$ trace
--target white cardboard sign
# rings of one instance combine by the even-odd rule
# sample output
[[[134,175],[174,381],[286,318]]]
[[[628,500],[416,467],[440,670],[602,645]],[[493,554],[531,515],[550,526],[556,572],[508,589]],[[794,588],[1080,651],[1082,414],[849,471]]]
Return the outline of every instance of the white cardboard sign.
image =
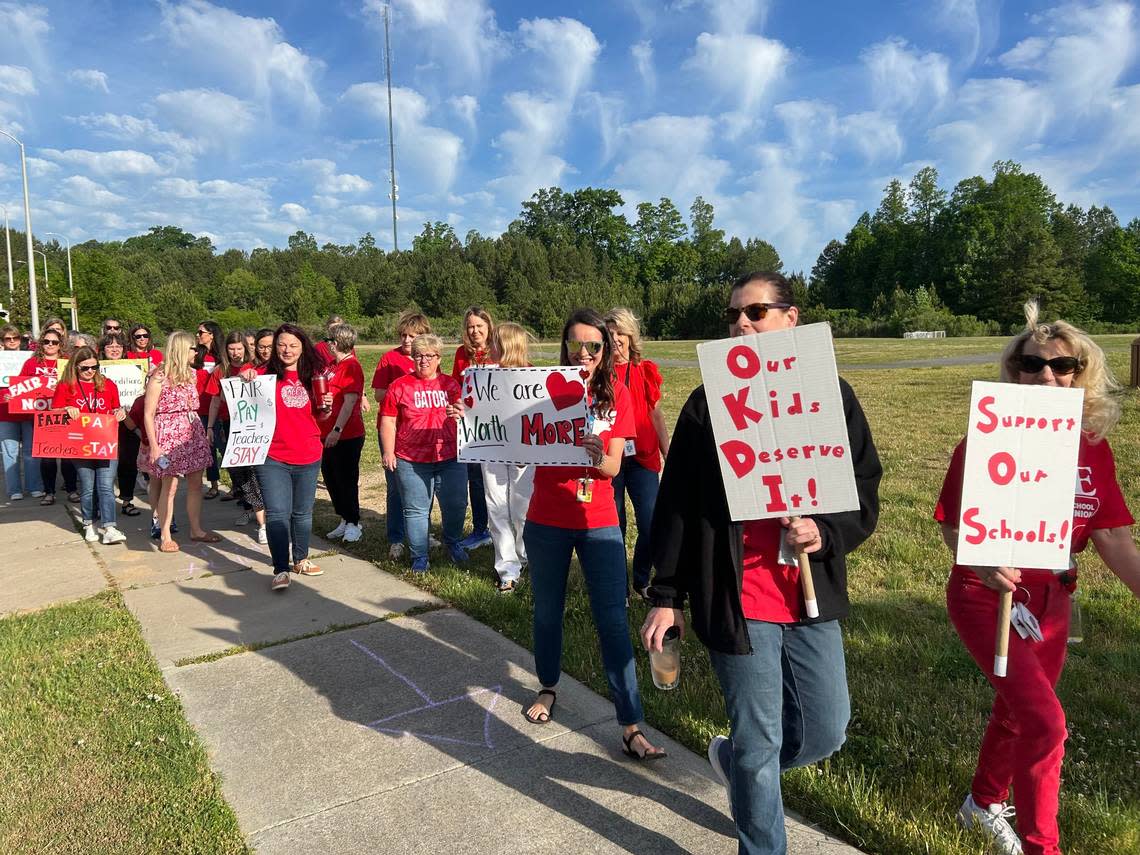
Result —
[[[973,383],[966,448],[956,561],[960,564],[1048,569],[1068,569],[1084,390],[978,381]]]
[[[145,385],[147,373],[149,369],[149,361],[145,359],[100,360],[100,372],[114,382],[118,390],[121,406],[129,410],[136,399],[145,393]]]
[[[24,363],[35,354],[30,351],[14,351],[0,350],[0,386],[5,387],[10,385],[12,377],[20,376],[21,369]]]
[[[832,513],[859,509],[859,503],[829,325],[823,323],[703,343],[697,349],[731,519],[737,521]]]
[[[225,468],[261,465],[265,462],[276,424],[276,376],[269,374],[258,376],[247,382],[238,377],[220,380],[230,414],[229,435],[221,466]]]
[[[555,465],[589,465],[589,459],[581,444],[582,437],[594,428],[588,416],[586,401],[586,381],[577,367],[515,368],[472,367],[465,372],[462,383],[462,399],[466,412],[458,425],[459,460],[465,462]]]

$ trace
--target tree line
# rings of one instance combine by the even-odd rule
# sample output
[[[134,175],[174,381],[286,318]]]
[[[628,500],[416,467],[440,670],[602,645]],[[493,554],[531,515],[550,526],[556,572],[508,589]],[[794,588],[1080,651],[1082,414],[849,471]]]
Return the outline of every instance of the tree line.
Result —
[[[103,317],[116,316],[170,331],[215,318],[225,329],[258,327],[286,319],[313,326],[334,311],[358,325],[367,340],[389,340],[397,312],[414,305],[438,321],[441,332],[457,332],[466,306],[478,304],[545,337],[556,335],[573,307],[627,305],[641,317],[645,334],[658,338],[706,338],[722,332],[720,317],[731,281],[751,269],[789,272],[806,320],[830,320],[839,335],[897,335],[912,329],[946,329],[949,335],[994,334],[1019,324],[1021,304],[1029,297],[1041,297],[1047,312],[1099,329],[1132,327],[1140,315],[1140,220],[1122,227],[1108,207],[1062,206],[1040,178],[1007,161],[996,163],[992,179],[968,178],[947,193],[933,168],[923,168],[907,184],[891,181],[876,212],[862,214],[844,238],[828,243],[809,275],[785,270],[776,248],[764,239],[729,237],[715,226],[714,206],[700,196],[691,204],[687,220],[671,199],[640,203],[631,223],[618,190],[589,187],[569,192],[556,187],[537,190],[502,236],[491,238],[470,230],[461,241],[451,224],[426,222],[408,251],[384,252],[367,233],[354,245],[323,244],[303,230],[291,235],[286,248],[217,251],[210,240],[171,226],[154,226],[148,233],[120,241],[90,241],[71,248],[82,328],[95,330]],[[48,281],[36,256],[41,319],[56,313],[58,298],[68,296],[65,247],[36,241],[48,259]],[[17,267],[17,283],[10,309],[17,323],[28,324],[26,267]],[[13,258],[24,259],[23,234],[12,232]]]

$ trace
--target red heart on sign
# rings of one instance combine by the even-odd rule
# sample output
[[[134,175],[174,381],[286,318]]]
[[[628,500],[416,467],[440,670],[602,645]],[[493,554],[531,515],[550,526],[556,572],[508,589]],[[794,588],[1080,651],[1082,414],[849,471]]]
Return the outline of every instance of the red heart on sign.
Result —
[[[579,376],[584,380],[589,377],[589,371],[585,369],[581,369],[579,372]]]
[[[469,409],[474,408],[474,399],[470,396],[464,398],[463,402],[465,406]]]
[[[548,393],[557,410],[561,410],[574,405],[583,399],[585,392],[583,385],[577,381],[567,380],[562,374],[553,373],[548,376],[545,384]]]

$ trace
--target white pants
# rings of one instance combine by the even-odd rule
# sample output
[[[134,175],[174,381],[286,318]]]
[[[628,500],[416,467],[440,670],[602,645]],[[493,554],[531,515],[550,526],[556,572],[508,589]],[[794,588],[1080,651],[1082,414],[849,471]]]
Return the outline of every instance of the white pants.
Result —
[[[490,533],[495,551],[495,569],[502,581],[518,580],[523,565],[527,562],[523,538],[523,531],[533,486],[535,467],[484,463],[482,467]]]

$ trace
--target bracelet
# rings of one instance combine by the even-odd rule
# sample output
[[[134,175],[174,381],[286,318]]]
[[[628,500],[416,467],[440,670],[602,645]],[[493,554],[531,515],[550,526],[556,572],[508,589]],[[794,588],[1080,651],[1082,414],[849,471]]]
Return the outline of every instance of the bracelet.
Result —
[[[333,426],[335,427],[331,430],[336,433],[340,433],[343,429],[339,426]]]

